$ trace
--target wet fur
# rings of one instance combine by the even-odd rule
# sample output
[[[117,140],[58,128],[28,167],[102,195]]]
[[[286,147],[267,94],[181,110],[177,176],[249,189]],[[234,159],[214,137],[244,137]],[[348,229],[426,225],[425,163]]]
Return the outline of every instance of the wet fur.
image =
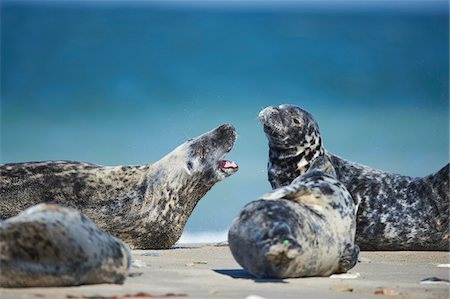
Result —
[[[4,219],[14,216],[26,208],[41,202],[54,202],[78,209],[89,217],[102,229],[118,237],[135,249],[162,248],[171,247],[178,240],[189,217],[198,202],[214,184],[231,174],[218,169],[218,163],[232,148],[236,138],[235,129],[230,125],[222,125],[214,130],[186,142],[154,164],[139,166],[124,166],[112,167],[69,161],[56,161],[8,164],[0,165],[0,218]]]
[[[362,250],[449,250],[449,168],[448,164],[436,173],[422,178],[416,178],[385,172],[345,160],[325,150],[323,146],[318,126],[313,117],[307,112],[295,106],[287,105],[282,105],[278,107],[269,107],[260,112],[260,118],[269,141],[269,162],[268,166],[269,180],[273,188],[287,185],[298,176],[304,174],[317,156],[327,156],[332,162],[337,174],[337,179],[343,183],[359,206],[357,221],[356,242]]]

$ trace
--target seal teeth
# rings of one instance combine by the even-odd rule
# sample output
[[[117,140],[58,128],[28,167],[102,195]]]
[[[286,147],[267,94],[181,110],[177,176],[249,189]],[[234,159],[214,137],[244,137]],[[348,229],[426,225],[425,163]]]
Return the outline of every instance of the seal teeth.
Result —
[[[223,169],[236,169],[236,170],[238,169],[238,165],[235,162],[226,160],[221,160],[219,163],[219,167]]]

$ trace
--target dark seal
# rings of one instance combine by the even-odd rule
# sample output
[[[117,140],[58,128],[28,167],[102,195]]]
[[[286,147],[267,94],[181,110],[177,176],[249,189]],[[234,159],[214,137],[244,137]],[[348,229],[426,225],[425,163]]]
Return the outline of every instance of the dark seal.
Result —
[[[357,221],[356,242],[362,250],[449,250],[449,164],[435,173],[422,178],[417,178],[385,172],[345,160],[325,150],[320,134],[318,125],[310,113],[292,105],[281,105],[277,107],[268,107],[260,112],[259,117],[269,142],[269,155],[268,174],[271,185],[275,188],[288,185],[298,176],[306,172],[316,157],[323,156],[329,157],[337,173],[337,179],[345,185],[359,206]]]
[[[76,210],[55,205],[39,204],[22,212],[17,216],[0,222],[0,287],[34,287],[73,286],[85,284],[116,283],[123,283],[127,275],[131,260],[131,253],[127,246],[121,241],[107,233],[103,232],[88,218]]]
[[[350,269],[356,264],[359,251],[358,246],[354,245],[356,220],[356,206],[350,194],[342,183],[336,179],[333,167],[327,157],[319,157],[306,173],[298,177],[289,185],[276,189],[259,200],[247,204],[233,222],[229,231],[229,245],[232,253],[238,263],[245,269],[257,277],[280,278],[317,276],[328,276],[334,273],[343,273]]]
[[[0,165],[0,217],[4,219],[14,216],[26,208],[41,202],[54,202],[78,209],[89,217],[102,229],[118,237],[136,249],[155,249],[171,247],[178,240],[189,217],[197,203],[215,184],[237,171],[238,167],[234,162],[223,160],[225,155],[232,149],[236,138],[235,128],[227,124],[219,127],[194,139],[189,140],[155,163],[141,166],[125,166],[109,167],[86,163],[63,161],[20,163]]]

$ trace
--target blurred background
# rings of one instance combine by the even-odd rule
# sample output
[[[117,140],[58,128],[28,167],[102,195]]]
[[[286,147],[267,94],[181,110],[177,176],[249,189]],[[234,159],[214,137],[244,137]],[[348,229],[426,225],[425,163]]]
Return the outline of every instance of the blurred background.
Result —
[[[383,170],[414,176],[423,176],[442,168],[449,160],[449,10],[447,1],[338,1],[12,1],[2,0],[1,5],[1,140],[0,163],[47,160],[80,160],[106,165],[147,164],[156,161],[189,138],[197,136],[223,123],[233,123],[239,135],[236,145],[227,158],[240,164],[240,172],[216,185],[199,203],[188,222],[181,242],[214,241],[225,240],[228,227],[243,205],[270,190],[266,168],[268,149],[266,138],[257,119],[258,112],[267,105],[296,104],[312,113],[319,123],[326,148],[342,157]]]

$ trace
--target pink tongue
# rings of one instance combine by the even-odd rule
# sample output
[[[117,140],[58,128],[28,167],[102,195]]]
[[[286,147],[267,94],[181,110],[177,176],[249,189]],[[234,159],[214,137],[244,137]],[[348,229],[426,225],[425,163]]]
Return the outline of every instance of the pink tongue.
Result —
[[[220,167],[223,168],[238,168],[238,165],[235,163],[231,161],[221,161],[220,163]]]

